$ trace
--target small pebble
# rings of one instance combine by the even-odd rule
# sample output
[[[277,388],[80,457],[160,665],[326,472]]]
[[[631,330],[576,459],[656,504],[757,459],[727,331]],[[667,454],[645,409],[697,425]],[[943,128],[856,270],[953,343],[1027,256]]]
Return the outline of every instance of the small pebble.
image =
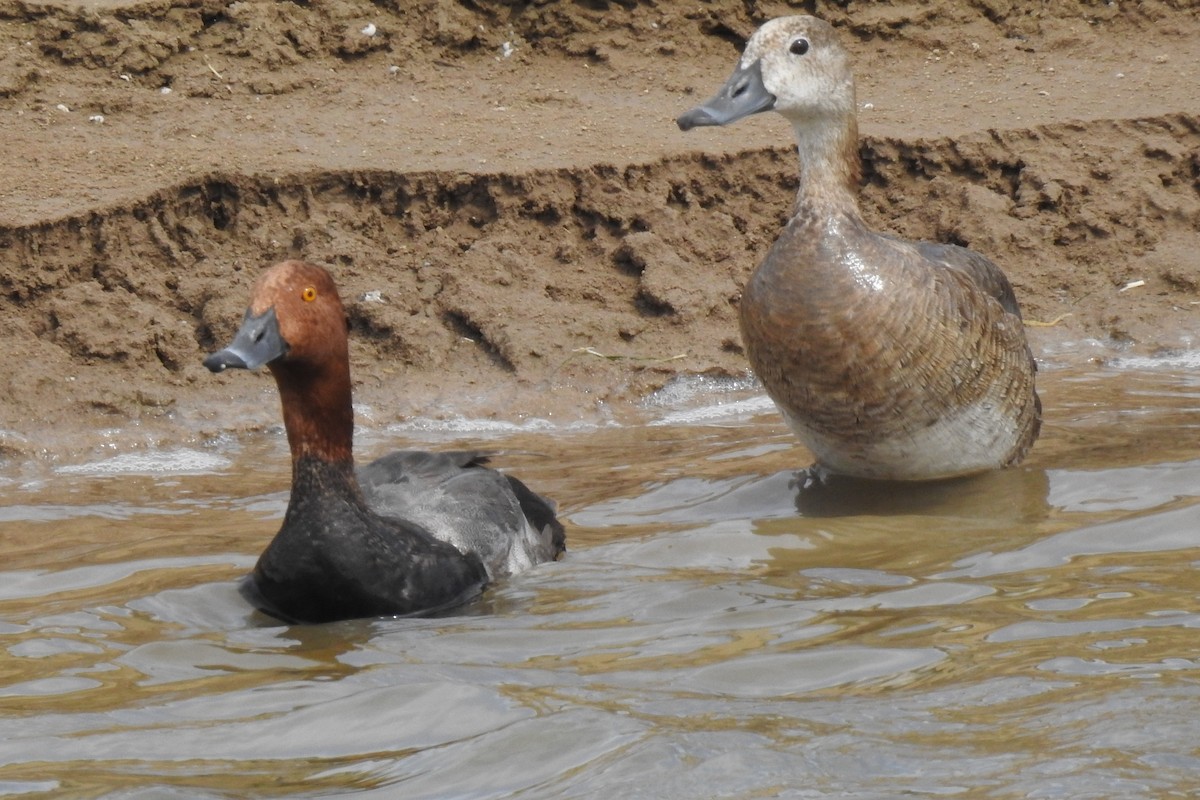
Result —
[[[369,23],[363,27],[360,32],[364,35],[369,37],[373,37],[377,31],[377,27],[373,23]]]

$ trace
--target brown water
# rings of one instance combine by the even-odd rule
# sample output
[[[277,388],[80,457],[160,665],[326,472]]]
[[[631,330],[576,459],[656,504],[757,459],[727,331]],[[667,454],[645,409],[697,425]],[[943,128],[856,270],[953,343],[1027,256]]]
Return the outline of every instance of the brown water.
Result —
[[[644,425],[458,434],[420,429],[363,431],[363,457],[403,445],[482,445],[522,451],[502,461],[561,503],[572,547],[566,559],[500,585],[461,615],[437,619],[357,621],[320,626],[280,626],[246,608],[234,587],[278,524],[286,500],[287,454],[279,433],[159,453],[102,453],[84,464],[8,464],[0,474],[0,795],[122,798],[391,797],[873,797],[923,796],[1109,798],[1191,796],[1200,782],[1200,371],[1194,363],[1162,361],[1108,368],[1049,370],[1040,381],[1048,423],[1029,463],[1018,469],[933,487],[831,486],[821,492],[801,492],[793,479],[804,458],[778,420],[748,393],[702,384],[647,404]]]

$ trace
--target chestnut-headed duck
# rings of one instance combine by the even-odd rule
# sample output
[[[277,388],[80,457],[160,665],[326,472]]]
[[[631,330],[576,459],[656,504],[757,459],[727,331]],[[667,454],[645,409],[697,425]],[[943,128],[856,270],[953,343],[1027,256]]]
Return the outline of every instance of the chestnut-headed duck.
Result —
[[[759,112],[775,110],[793,124],[802,169],[795,212],[746,285],[740,303],[740,327],[749,362],[792,430],[816,458],[815,477],[831,473],[890,480],[928,480],[971,474],[1019,463],[1040,432],[1041,405],[1034,386],[1036,365],[1026,341],[1021,313],[1009,280],[995,264],[976,252],[955,245],[908,241],[867,229],[856,200],[860,172],[854,84],[848,58],[829,23],[806,15],[771,19],[752,35],[733,74],[713,98],[677,118],[680,129],[727,124]]]
[[[267,366],[277,383],[292,460],[292,490],[282,526],[243,585],[243,594],[263,611],[286,621],[321,622],[361,617],[428,613],[458,606],[476,597],[491,580],[558,557],[564,551],[564,531],[550,502],[530,490],[517,478],[488,469],[484,453],[397,451],[356,470],[352,454],[353,418],[346,314],[332,277],[323,267],[289,260],[272,267],[258,279],[241,326],[230,345],[204,359],[209,371]]]

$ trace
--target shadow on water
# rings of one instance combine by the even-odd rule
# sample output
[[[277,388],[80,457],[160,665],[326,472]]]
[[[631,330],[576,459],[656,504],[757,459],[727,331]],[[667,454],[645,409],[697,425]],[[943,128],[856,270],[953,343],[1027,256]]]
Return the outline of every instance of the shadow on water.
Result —
[[[796,511],[805,516],[941,515],[965,518],[980,517],[1013,523],[1037,521],[1048,514],[1049,478],[1044,469],[1015,468],[962,478],[911,484],[833,476],[815,482],[807,471],[795,473],[789,484],[794,492]]]
[[[1135,373],[1048,372],[1041,383],[1048,424],[1027,466],[972,478],[912,486],[840,479],[804,488],[805,455],[752,395],[726,404],[727,414],[670,409],[645,426],[487,435],[485,446],[509,451],[502,464],[559,501],[570,535],[567,559],[499,584],[461,613],[433,618],[358,620],[319,626],[284,625],[248,608],[236,587],[278,525],[286,503],[287,447],[277,433],[134,458],[119,454],[41,474],[29,466],[0,476],[0,736],[0,795],[63,797],[496,797],[922,796],[1143,798],[1188,795],[1196,786],[1200,675],[1195,639],[1200,620],[1200,462],[1193,433],[1200,415],[1194,377],[1140,367]],[[424,431],[366,431],[364,458],[392,446],[420,445]]]

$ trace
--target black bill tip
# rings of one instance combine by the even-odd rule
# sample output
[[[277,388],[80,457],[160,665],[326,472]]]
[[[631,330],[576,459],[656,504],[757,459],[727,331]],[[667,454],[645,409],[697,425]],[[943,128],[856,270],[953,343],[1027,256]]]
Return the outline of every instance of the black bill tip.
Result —
[[[225,349],[211,354],[204,359],[203,365],[213,373],[219,373],[228,368],[235,368],[246,369],[247,365],[243,358],[228,349]]]

